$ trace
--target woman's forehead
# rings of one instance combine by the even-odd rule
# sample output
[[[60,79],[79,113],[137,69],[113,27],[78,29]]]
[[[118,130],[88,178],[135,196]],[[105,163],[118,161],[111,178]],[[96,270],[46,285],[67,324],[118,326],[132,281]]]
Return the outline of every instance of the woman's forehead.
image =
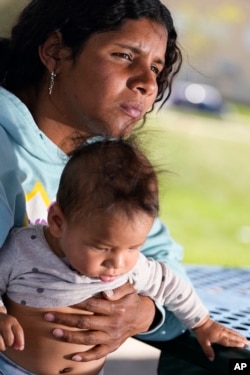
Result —
[[[116,44],[120,46],[134,48],[142,51],[150,49],[151,50],[157,51],[164,56],[167,47],[168,33],[166,27],[160,23],[147,18],[142,18],[137,20],[129,19],[125,20],[121,27],[118,29],[105,32],[95,33],[90,37],[88,42],[93,41],[96,45],[96,47],[101,44],[102,46],[105,44],[109,45]]]

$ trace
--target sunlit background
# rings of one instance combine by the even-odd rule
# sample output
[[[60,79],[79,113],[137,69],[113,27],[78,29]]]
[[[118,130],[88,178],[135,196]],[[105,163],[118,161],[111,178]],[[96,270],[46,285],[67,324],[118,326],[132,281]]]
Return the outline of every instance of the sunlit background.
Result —
[[[190,263],[217,264],[232,266],[250,266],[250,166],[250,72],[249,68],[250,56],[250,4],[248,0],[226,0],[205,2],[198,0],[168,0],[164,2],[171,10],[175,21],[184,58],[183,68],[177,79],[169,105],[164,107],[157,119],[165,136],[158,137],[158,149],[162,151],[160,156],[175,174],[166,177],[162,191],[162,217],[168,224],[174,237],[185,246],[185,262]],[[156,120],[152,120],[152,127]]]
[[[170,229],[172,236],[185,247],[185,263],[214,264],[232,266],[243,266],[250,265],[250,125],[250,5],[249,0],[225,0],[204,2],[200,0],[167,0],[163,2],[171,9],[179,36],[179,45],[183,53],[184,61],[183,67],[175,83],[171,99],[159,112],[154,111],[144,130],[147,134],[144,140],[155,163],[162,165],[172,172],[161,176],[161,216]],[[10,26],[19,10],[28,0],[0,0],[0,35],[8,35]]]

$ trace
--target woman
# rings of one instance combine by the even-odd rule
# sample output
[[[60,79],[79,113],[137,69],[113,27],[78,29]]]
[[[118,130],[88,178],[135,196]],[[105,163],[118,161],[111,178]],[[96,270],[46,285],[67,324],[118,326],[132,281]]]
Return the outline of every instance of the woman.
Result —
[[[1,108],[0,129],[2,142],[0,162],[0,245],[2,245],[11,227],[24,225],[28,221],[39,223],[46,219],[48,207],[55,197],[60,175],[67,158],[67,153],[72,147],[72,140],[79,135],[91,135],[100,134],[113,136],[130,133],[137,124],[143,121],[155,102],[170,94],[172,81],[181,66],[181,54],[176,42],[177,37],[172,18],[166,7],[157,0],[53,0],[33,0],[24,9],[12,31],[10,40],[1,40],[0,49],[0,104]],[[78,361],[91,361],[105,356],[119,347],[128,337],[151,329],[151,333],[144,334],[144,338],[167,340],[181,333],[184,329],[174,317],[160,307],[156,308],[150,298],[138,296],[130,284],[101,299],[92,298],[78,306],[98,315],[85,315],[79,309],[79,314],[53,313],[45,314],[45,319],[56,323],[88,330],[57,329],[52,332],[56,337],[76,344],[93,345],[92,349],[74,356]],[[183,250],[173,242],[163,224],[157,219],[145,245],[144,254],[165,261],[175,270],[185,276],[184,271],[179,263]],[[159,337],[157,326],[165,320],[168,332]]]

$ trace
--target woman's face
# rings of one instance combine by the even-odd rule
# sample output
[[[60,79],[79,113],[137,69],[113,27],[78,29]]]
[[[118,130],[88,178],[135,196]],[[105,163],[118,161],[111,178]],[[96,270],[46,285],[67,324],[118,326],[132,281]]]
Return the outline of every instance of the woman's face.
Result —
[[[165,27],[146,18],[126,21],[120,30],[93,34],[87,42],[81,54],[74,63],[70,60],[66,59],[61,62],[61,69],[56,80],[52,95],[66,122],[77,129],[91,132],[104,133],[115,136],[124,132],[129,133],[138,122],[152,106],[158,93],[157,76],[163,69],[165,61],[165,54],[167,46],[167,31]]]

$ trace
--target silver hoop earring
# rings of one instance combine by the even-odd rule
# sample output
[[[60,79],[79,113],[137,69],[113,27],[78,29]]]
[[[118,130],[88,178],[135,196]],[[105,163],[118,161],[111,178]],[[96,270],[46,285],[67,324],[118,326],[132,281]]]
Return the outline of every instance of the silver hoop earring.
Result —
[[[50,79],[49,90],[49,95],[52,95],[52,93],[55,81],[56,74],[53,70],[50,75]]]

